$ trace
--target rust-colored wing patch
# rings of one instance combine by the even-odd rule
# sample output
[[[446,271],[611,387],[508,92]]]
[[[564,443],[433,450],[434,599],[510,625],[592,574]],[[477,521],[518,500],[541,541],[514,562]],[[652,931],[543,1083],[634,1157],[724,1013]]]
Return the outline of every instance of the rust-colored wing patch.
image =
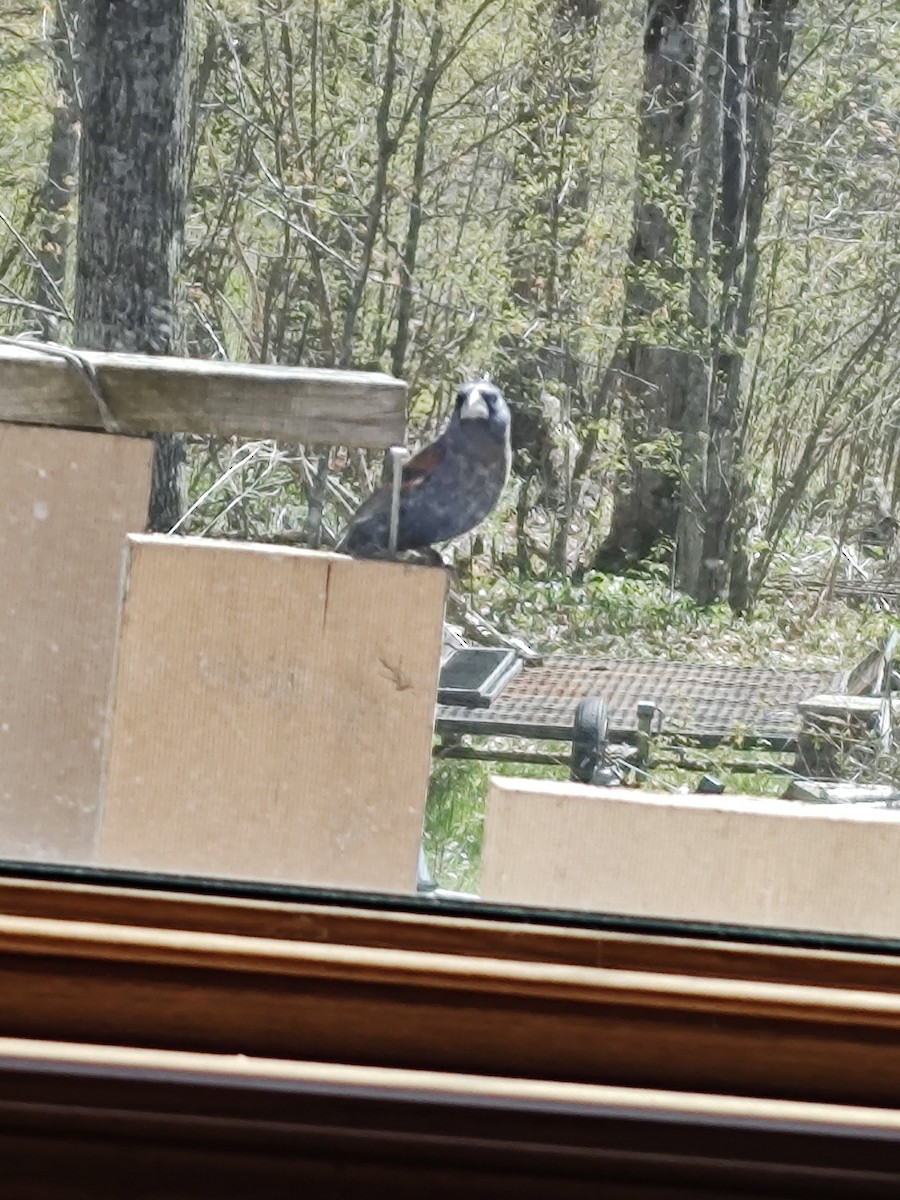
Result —
[[[401,489],[404,493],[420,487],[429,474],[442,462],[445,456],[445,448],[435,443],[424,448],[411,458],[403,468]]]

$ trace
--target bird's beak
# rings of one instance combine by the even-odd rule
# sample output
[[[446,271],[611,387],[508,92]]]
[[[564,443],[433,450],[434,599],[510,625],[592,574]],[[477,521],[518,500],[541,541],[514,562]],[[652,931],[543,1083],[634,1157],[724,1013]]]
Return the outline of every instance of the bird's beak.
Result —
[[[490,409],[479,389],[473,389],[463,402],[459,414],[460,420],[472,420],[477,419],[488,420],[490,416]]]

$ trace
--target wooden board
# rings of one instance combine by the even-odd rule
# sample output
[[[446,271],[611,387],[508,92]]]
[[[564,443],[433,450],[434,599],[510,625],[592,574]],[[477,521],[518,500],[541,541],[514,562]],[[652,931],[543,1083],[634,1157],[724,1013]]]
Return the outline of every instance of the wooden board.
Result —
[[[402,381],[377,373],[241,364],[169,357],[105,353],[85,350],[78,353],[94,368],[106,403],[124,432],[182,432],[383,448],[404,441],[406,386]],[[0,344],[0,420],[86,428],[103,428],[97,404],[80,372],[63,358],[19,346]]]
[[[126,532],[145,527],[148,506],[152,444],[149,440],[111,437],[104,434],[0,425],[0,666],[0,858],[83,861],[93,844],[99,794],[103,736],[114,654],[123,548]]]
[[[20,1200],[228,1200],[371,1196],[402,1200],[494,1200],[505,1195],[521,1200],[776,1200],[895,1199],[900,1192],[900,1118],[894,1109],[652,1089],[472,1076],[456,1073],[99,1045],[7,1038],[0,1039],[0,1137],[5,1195]]]
[[[382,1101],[386,1106],[393,1101],[408,1102],[421,1109],[454,1102],[482,1114],[508,1104],[519,1109],[543,1110],[548,1117],[561,1108],[584,1118],[609,1114],[613,1109],[634,1118],[665,1114],[672,1120],[683,1117],[735,1119],[819,1128],[835,1137],[840,1128],[894,1133],[900,1142],[900,1114],[895,1109],[647,1088],[631,1088],[540,1079],[471,1075],[455,1072],[273,1058],[101,1044],[81,1044],[0,1036],[0,1074],[6,1082],[11,1071],[23,1068],[42,1072],[59,1082],[76,1077],[86,1084],[91,1077],[106,1074],[135,1081],[153,1079],[200,1088],[211,1085],[261,1091],[268,1085],[277,1088],[285,1103],[305,1093],[320,1098],[323,1092]]]
[[[900,937],[900,812],[739,796],[673,795],[534,780],[493,778],[487,803],[481,889],[484,900],[659,917],[887,937]]]
[[[823,1102],[900,1107],[900,994],[849,989],[667,974],[649,962],[646,972],[484,957],[197,932],[0,916],[0,988],[3,1036],[240,1054],[551,1080],[790,1098]]]
[[[270,898],[279,885],[267,885],[268,899],[193,894],[179,890],[180,879],[171,879],[169,891],[122,886],[95,877],[91,883],[51,883],[42,879],[0,878],[0,914],[63,921],[74,927],[83,922],[225,934],[330,945],[351,945],[519,961],[637,971],[900,993],[900,958],[886,952],[882,943],[869,942],[864,949],[791,946],[717,940],[713,937],[668,936],[557,923],[544,925],[485,917],[483,905],[469,904],[464,918],[421,897],[409,897],[407,911],[394,911],[395,899],[383,908],[352,908],[320,895],[317,903],[309,894],[302,903],[289,895],[299,889],[285,884],[280,899]]]
[[[868,696],[834,693],[822,693],[798,702],[797,707],[805,719],[812,721],[816,719],[873,721],[885,711],[890,711],[895,719],[900,715],[900,700],[896,697]]]
[[[126,587],[109,736],[104,808],[97,860],[107,865],[400,891],[413,890],[428,777],[446,583],[444,571],[282,548],[147,536],[129,537]]]

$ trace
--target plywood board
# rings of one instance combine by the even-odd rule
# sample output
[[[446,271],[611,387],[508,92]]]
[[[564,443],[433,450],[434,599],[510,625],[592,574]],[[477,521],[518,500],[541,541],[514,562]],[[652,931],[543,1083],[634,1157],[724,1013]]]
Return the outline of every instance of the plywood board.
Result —
[[[95,373],[105,403],[123,432],[185,432],[254,438],[273,438],[329,444],[385,448],[405,440],[406,383],[382,373],[232,363],[170,357],[83,351],[78,352]],[[98,403],[80,370],[61,356],[21,345],[0,344],[0,420],[103,429]]]
[[[103,737],[114,654],[125,533],[146,526],[153,442],[94,433],[0,425],[0,726],[0,858],[83,861],[93,847],[99,795]]]
[[[446,583],[442,570],[268,546],[250,546],[196,539],[131,537],[109,737],[104,809],[97,858],[105,865],[400,891],[413,890],[428,778]]]
[[[741,796],[675,795],[535,780],[493,778],[487,803],[481,889],[484,900],[680,919],[891,937],[900,935],[900,812]]]

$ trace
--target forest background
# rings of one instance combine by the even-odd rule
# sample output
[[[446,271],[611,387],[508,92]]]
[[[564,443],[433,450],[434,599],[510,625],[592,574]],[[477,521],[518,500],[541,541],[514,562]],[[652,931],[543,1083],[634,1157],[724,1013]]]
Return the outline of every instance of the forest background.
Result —
[[[174,301],[137,346],[211,358],[386,370],[410,381],[410,436],[421,444],[441,427],[459,379],[488,371],[514,407],[514,472],[504,503],[488,523],[450,553],[464,598],[488,622],[543,649],[847,666],[887,630],[900,590],[895,551],[900,476],[900,12],[895,0],[411,0],[159,0],[143,50],[169,64],[180,115],[159,184],[184,183],[174,220],[136,213],[134,244],[144,248],[162,227]],[[97,345],[122,344],[77,301],[92,216],[78,209],[98,129],[80,109],[83,72],[101,69],[105,34],[95,16],[110,0],[0,1],[0,332]],[[381,459],[339,448],[193,439],[171,443],[156,526],[213,536],[282,537],[328,546],[353,506],[381,478]],[[146,54],[133,78],[154,69]]]

